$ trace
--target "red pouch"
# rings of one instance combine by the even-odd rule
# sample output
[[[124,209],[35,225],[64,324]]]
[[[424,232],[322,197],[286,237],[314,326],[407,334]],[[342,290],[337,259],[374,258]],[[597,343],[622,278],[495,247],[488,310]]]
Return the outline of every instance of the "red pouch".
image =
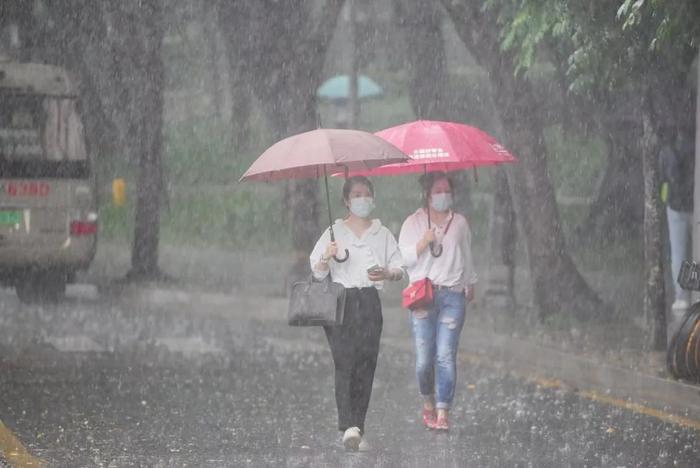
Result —
[[[427,278],[425,278],[414,282],[402,291],[402,307],[409,309],[424,309],[430,307],[433,302],[433,287],[431,281]]]

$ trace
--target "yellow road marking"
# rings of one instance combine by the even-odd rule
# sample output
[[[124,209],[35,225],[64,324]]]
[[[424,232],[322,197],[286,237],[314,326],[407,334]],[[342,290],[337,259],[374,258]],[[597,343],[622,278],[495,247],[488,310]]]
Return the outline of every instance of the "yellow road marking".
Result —
[[[0,451],[7,462],[14,468],[22,468],[29,467],[34,468],[44,466],[44,461],[32,456],[12,432],[0,420]]]
[[[700,421],[672,414],[629,401],[601,394],[594,391],[579,391],[578,394],[583,397],[594,401],[604,403],[629,410],[638,413],[654,417],[668,423],[685,426],[700,431]]]
[[[535,381],[535,383],[542,388],[553,389],[551,388],[558,389],[564,387],[561,381],[557,379],[551,379],[536,377],[528,380]]]
[[[694,429],[700,432],[700,421],[695,419],[679,416],[626,400],[605,395],[599,393],[594,391],[578,390],[568,389],[575,394],[582,397],[596,402],[603,403],[656,418],[662,421],[669,423],[683,426]],[[527,374],[512,370],[509,373],[519,378],[530,381],[543,388],[554,389],[563,389],[568,386],[558,379],[551,379]],[[497,367],[494,362],[485,360],[480,356],[474,353],[470,353],[460,352],[460,358],[474,364],[487,365],[493,367]]]

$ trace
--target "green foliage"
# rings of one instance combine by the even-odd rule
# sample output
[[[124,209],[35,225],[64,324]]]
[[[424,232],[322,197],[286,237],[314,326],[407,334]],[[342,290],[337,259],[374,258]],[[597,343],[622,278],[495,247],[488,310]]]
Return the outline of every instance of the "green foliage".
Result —
[[[666,62],[677,60],[691,48],[696,48],[700,37],[700,3],[695,0],[680,0],[676,2],[657,0],[626,0],[619,2],[604,2],[545,0],[490,0],[485,7],[497,12],[501,31],[502,49],[515,53],[517,72],[529,70],[541,56],[542,51],[567,58],[566,72],[570,91],[580,93],[626,87],[648,72],[650,61],[662,59]]]
[[[187,121],[166,123],[164,165],[166,170],[163,206],[161,212],[161,236],[163,241],[196,245],[215,244],[228,247],[283,250],[289,246],[288,230],[280,229],[281,203],[283,185],[272,185],[252,183],[238,183],[238,179],[256,156],[252,150],[242,153],[233,152],[229,141],[227,128],[218,118],[198,118]],[[101,237],[112,240],[129,241],[133,234],[134,202],[136,191],[136,174],[134,168],[126,164],[121,158],[104,157],[98,159],[99,163],[97,168],[100,191],[100,215]],[[114,207],[111,202],[111,182],[117,176],[127,180],[127,207]],[[254,246],[247,245],[251,239],[257,240]]]
[[[219,117],[213,116],[204,117],[195,116],[179,121],[167,122],[165,130],[165,150],[164,163],[167,168],[166,181],[172,184],[188,184],[204,181],[215,184],[235,183],[258,155],[269,145],[270,139],[265,125],[258,114],[250,115],[251,129],[249,136],[250,148],[238,148],[233,144],[229,124]]]
[[[187,184],[205,181],[212,183],[231,183],[237,181],[253,158],[252,154],[240,154],[234,151],[229,142],[228,129],[224,123],[218,119],[212,118],[198,118],[168,125],[166,129],[165,163],[168,170],[168,178],[172,183]]]
[[[282,219],[282,187],[260,184],[210,185],[203,184],[191,186],[177,186],[161,211],[161,238],[163,242],[177,245],[184,244],[195,246],[215,245],[226,248],[278,252],[290,249],[289,230],[284,228],[286,220]],[[129,242],[133,234],[134,205],[133,192],[134,187],[131,183],[127,207],[114,207],[108,199],[103,202],[100,211],[100,237],[113,241]]]
[[[285,249],[289,247],[288,230],[278,228],[287,224],[283,210],[283,184],[238,184],[237,179],[254,159],[270,142],[264,133],[266,125],[254,116],[251,151],[235,151],[230,139],[227,124],[217,117],[193,118],[172,113],[165,130],[166,204],[162,212],[162,239],[167,242],[202,244],[214,243],[239,248],[248,248],[252,238],[260,248]],[[541,54],[544,45],[567,59],[571,89],[585,91],[600,82],[597,71],[604,67],[594,41],[586,40],[590,20],[580,25],[572,11],[572,2],[521,0],[489,0],[483,8],[498,8],[503,50],[517,52],[518,73],[527,73],[530,79],[552,79],[533,75],[551,55]],[[596,140],[563,134],[561,127],[552,127],[546,134],[547,144],[553,154],[550,167],[558,195],[590,197],[605,163],[604,146]],[[379,80],[386,92],[381,99],[363,101],[359,127],[371,131],[415,119],[406,93],[407,77],[403,71],[389,72],[377,66],[367,72]],[[378,216],[397,233],[403,219],[420,204],[415,176],[377,178]],[[474,119],[473,124],[487,129],[491,103],[478,101],[477,97],[488,96],[488,89],[480,87],[488,78],[474,76],[470,67],[469,74],[452,74],[450,84],[451,92],[448,104],[455,120]],[[194,73],[204,62],[204,56],[195,57],[186,40],[182,43],[172,43],[165,51],[169,58],[170,89],[185,87],[198,89],[203,73]],[[104,236],[127,239],[132,235],[132,207],[117,209],[105,203],[101,217]],[[487,205],[479,201],[474,204],[475,211],[471,216],[476,238],[486,240],[488,225]],[[334,217],[342,217],[346,211],[339,200],[341,180],[335,179],[330,182]],[[323,124],[331,127],[337,109],[332,104],[320,103]],[[480,171],[480,191],[488,191],[487,170]],[[134,178],[128,173],[130,201],[133,202]],[[320,217],[322,226],[326,220],[325,202]],[[110,168],[110,172],[121,175],[125,168]],[[187,32],[183,30],[170,33],[187,38]],[[473,115],[476,107],[484,109],[483,115]],[[613,11],[610,22],[617,22]]]
[[[638,25],[641,21],[640,9],[644,6],[645,0],[625,0],[620,6],[617,11],[617,18],[625,20],[622,26],[624,30],[631,26]]]
[[[100,239],[104,239],[112,241],[125,241],[131,238],[134,228],[134,213],[133,206],[130,204],[125,207],[116,207],[108,199],[101,202],[99,212],[99,217]]]
[[[647,28],[654,32],[647,44],[649,50],[653,52],[660,52],[666,47],[688,46],[696,49],[700,40],[700,4],[694,0],[672,2],[660,0],[625,0],[620,6],[617,12],[617,18],[623,21],[622,30],[633,30],[643,28]]]
[[[525,72],[535,65],[543,42],[548,39],[563,40],[570,36],[571,30],[569,19],[566,14],[564,3],[558,2],[548,5],[541,2],[516,2],[499,2],[506,8],[500,8],[498,19],[499,23],[502,27],[501,34],[501,46],[504,51],[517,50],[516,60],[516,73]],[[490,7],[496,8],[496,2],[491,2]]]
[[[227,190],[224,186],[208,191],[195,190],[174,196],[168,209],[163,211],[163,241],[175,244],[204,245],[217,245],[230,248],[258,251],[281,251],[290,249],[290,241],[284,220],[280,220],[281,214],[280,206],[281,190],[270,186],[239,185]]]

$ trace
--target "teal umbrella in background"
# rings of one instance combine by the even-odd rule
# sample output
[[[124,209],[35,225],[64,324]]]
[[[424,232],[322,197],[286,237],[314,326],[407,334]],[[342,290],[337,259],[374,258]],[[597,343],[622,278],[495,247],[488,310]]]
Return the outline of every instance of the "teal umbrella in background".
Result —
[[[325,81],[318,89],[317,94],[320,98],[332,100],[346,100],[350,98],[350,79],[349,75],[337,75]],[[363,98],[376,97],[383,94],[383,90],[380,85],[365,75],[358,75],[358,98]]]

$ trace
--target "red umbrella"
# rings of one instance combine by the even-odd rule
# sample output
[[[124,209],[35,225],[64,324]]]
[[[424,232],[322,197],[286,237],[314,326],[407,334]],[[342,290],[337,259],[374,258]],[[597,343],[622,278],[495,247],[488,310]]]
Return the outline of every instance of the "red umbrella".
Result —
[[[335,240],[333,230],[327,177],[328,173],[350,172],[371,170],[381,165],[405,161],[409,159],[403,152],[387,141],[370,133],[358,130],[336,129],[319,129],[294,135],[279,141],[262,153],[239,180],[254,180],[271,181],[289,179],[324,177],[328,207],[331,241]],[[335,261],[346,261],[348,252],[346,248],[346,257]]]
[[[387,165],[370,170],[355,172],[358,174],[374,176],[385,175],[398,175],[410,173],[441,171],[445,172],[518,161],[515,157],[500,144],[494,137],[475,127],[454,122],[418,120],[393,127],[374,133],[392,143],[413,158],[406,162]],[[436,251],[431,244],[431,253],[437,257],[442,253],[441,245]],[[430,227],[430,216],[428,216],[428,224]]]
[[[386,165],[372,170],[358,171],[357,174],[368,175],[397,175],[410,173],[440,171],[444,172],[512,162],[517,162],[516,158],[493,137],[480,129],[467,125],[453,122],[422,120],[418,120],[393,127],[374,133],[392,143],[413,158],[405,163]]]

